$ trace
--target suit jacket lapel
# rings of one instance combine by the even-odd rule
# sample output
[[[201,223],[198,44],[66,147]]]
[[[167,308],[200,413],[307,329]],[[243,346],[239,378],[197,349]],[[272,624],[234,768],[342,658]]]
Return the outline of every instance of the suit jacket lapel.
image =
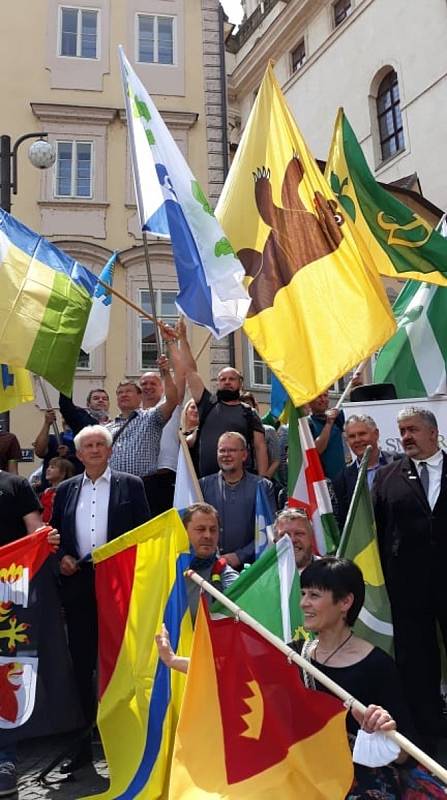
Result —
[[[113,528],[113,524],[115,513],[119,506],[120,490],[120,484],[119,477],[112,472],[110,486],[110,493],[108,511],[107,537],[107,541],[109,541],[111,537],[111,532]]]
[[[406,482],[423,505],[425,510],[431,512],[430,506],[421,483],[416,469],[412,461],[406,456],[404,456],[401,461],[401,474]]]
[[[69,489],[69,497],[67,498],[66,511],[69,529],[69,534],[72,538],[75,546],[76,540],[76,510],[83,479],[83,474],[75,477],[78,477],[71,482]]]

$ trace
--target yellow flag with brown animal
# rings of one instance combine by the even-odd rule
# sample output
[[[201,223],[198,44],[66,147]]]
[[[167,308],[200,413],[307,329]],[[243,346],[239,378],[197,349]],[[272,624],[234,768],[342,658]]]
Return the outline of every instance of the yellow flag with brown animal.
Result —
[[[215,213],[245,270],[251,305],[243,329],[259,354],[274,372],[297,406],[314,398],[372,353],[394,334],[396,326],[380,277],[352,223],[330,188],[303,140],[270,66],[264,77]]]

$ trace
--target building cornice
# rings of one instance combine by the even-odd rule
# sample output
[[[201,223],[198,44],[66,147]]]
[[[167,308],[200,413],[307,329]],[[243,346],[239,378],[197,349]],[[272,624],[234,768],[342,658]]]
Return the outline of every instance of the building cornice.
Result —
[[[181,130],[186,131],[191,129],[197,122],[199,118],[199,113],[183,111],[163,110],[158,109],[164,121],[170,130]],[[119,118],[123,123],[127,124],[126,113],[126,109],[119,109]]]
[[[118,109],[96,106],[84,106],[60,104],[31,102],[30,104],[34,115],[40,120],[44,122],[72,122],[96,125],[100,124],[107,125],[111,123],[117,115]]]
[[[303,34],[309,21],[328,5],[327,0],[299,0],[288,4],[247,54],[238,64],[231,76],[231,89],[237,95],[246,93],[257,88],[262,78],[269,59],[278,60],[298,42],[300,28]],[[341,25],[331,31],[324,41],[306,60],[303,66],[292,75],[284,84],[282,88],[286,91],[314,64],[334,41],[345,32],[368,7],[375,0],[360,0],[359,4]]]
[[[143,245],[135,245],[133,247],[120,251],[118,255],[120,263],[124,269],[127,269],[145,262],[145,251]],[[152,240],[148,237],[148,245],[151,258],[162,261],[165,260],[172,263],[172,250],[171,243],[165,240],[157,239]]]

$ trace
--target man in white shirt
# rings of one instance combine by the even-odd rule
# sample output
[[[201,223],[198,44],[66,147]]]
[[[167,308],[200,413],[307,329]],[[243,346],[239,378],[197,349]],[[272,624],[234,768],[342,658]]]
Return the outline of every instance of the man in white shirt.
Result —
[[[182,408],[185,392],[186,380],[184,371],[180,365],[175,341],[168,341],[167,346],[170,352],[170,358],[174,373],[174,381],[177,392],[177,405],[170,418],[165,425],[162,432],[156,472],[143,478],[152,516],[155,516],[173,507],[173,503],[179,447],[179,431]],[[142,392],[142,406],[144,410],[158,407],[164,400],[165,389],[163,381],[159,374],[154,371],[147,371],[140,377],[139,382]]]
[[[60,532],[61,545],[58,555],[60,562],[62,602],[65,612],[69,645],[83,712],[88,725],[94,722],[96,711],[96,693],[93,682],[97,656],[97,624],[93,569],[91,555],[94,550],[106,542],[142,524],[149,519],[150,514],[142,480],[136,476],[110,469],[109,461],[112,451],[112,437],[110,432],[101,425],[92,425],[82,429],[74,439],[77,456],[85,466],[84,473],[61,483],[56,492],[52,521],[53,526]],[[63,771],[71,772],[91,760],[91,741],[87,738],[81,751],[71,760],[62,765]]]
[[[447,643],[447,586],[446,582],[447,556],[447,455],[439,447],[439,437],[436,417],[424,408],[410,407],[398,412],[398,422],[404,455],[401,460],[393,462],[378,470],[373,487],[373,497],[381,559],[392,608],[396,659],[416,725],[428,748],[433,750],[434,743],[439,736],[447,736],[447,722],[442,713],[440,690],[441,664],[437,633],[438,626],[446,647]]]

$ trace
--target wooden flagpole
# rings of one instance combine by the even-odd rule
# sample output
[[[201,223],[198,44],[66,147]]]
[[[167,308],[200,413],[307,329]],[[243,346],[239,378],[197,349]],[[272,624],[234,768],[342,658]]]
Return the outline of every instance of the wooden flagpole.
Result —
[[[287,645],[278,637],[262,625],[209,583],[192,570],[187,570],[184,574],[211,595],[232,612],[236,619],[242,621],[258,633],[286,656],[289,662],[293,662],[309,673],[320,683],[341,699],[348,709],[353,708],[361,713],[366,712],[366,706],[356,699],[334,681],[328,677],[310,662]],[[447,785],[447,770],[408,739],[397,731],[386,731],[386,735],[402,749],[425,767]]]
[[[52,411],[53,407],[50,401],[48,393],[46,387],[42,378],[40,375],[35,375],[38,382],[48,411]],[[58,444],[62,443],[61,442],[61,437],[57,423],[56,419],[52,424],[52,425]]]
[[[120,292],[114,288],[97,278],[97,282],[109,293],[115,296],[141,316],[153,322],[154,322],[154,316],[145,311],[140,307]],[[210,332],[209,334],[203,343],[198,352],[193,359],[197,361],[200,356],[211,339],[212,334]],[[155,317],[156,326],[161,329],[163,329],[163,322]]]

